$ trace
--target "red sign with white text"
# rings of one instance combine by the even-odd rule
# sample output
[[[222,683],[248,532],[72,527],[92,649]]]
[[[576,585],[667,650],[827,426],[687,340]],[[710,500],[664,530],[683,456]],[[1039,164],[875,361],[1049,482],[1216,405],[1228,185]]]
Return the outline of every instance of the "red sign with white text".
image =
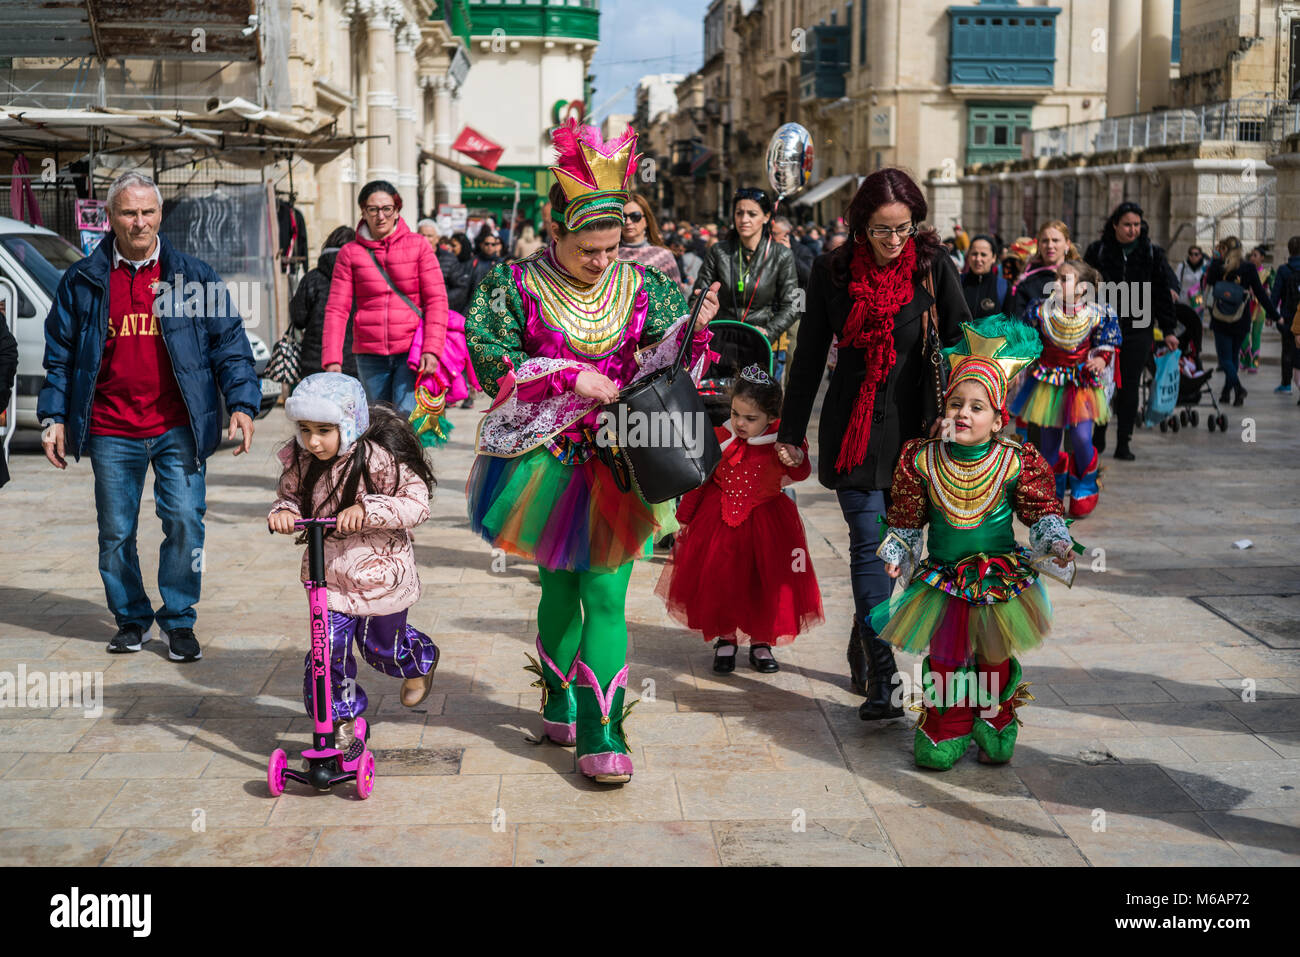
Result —
[[[503,147],[486,138],[472,128],[466,126],[453,144],[453,149],[458,151],[467,156],[489,171],[494,171],[504,151]]]

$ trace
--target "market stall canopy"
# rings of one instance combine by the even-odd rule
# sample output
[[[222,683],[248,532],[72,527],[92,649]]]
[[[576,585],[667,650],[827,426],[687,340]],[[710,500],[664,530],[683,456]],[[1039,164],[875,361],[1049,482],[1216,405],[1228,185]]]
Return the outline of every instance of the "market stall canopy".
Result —
[[[839,175],[825,180],[810,189],[805,193],[789,201],[791,205],[796,206],[803,205],[812,206],[834,194],[847,183],[855,178],[851,175]]]
[[[213,60],[253,60],[258,56],[258,30],[250,28],[250,17],[256,13],[256,0],[45,0],[4,0],[0,5],[0,57],[95,57],[101,60],[120,58]],[[202,43],[196,43],[196,28],[202,31]]]
[[[0,148],[91,152],[91,130],[99,131],[93,151],[100,154],[116,152],[126,153],[156,150],[194,150],[196,154],[217,155],[225,161],[260,166],[267,153],[291,153],[315,163],[327,162],[364,138],[335,135],[330,125],[310,132],[301,121],[289,115],[266,111],[244,101],[213,103],[212,113],[150,110],[123,110],[105,107],[67,110],[0,106]]]

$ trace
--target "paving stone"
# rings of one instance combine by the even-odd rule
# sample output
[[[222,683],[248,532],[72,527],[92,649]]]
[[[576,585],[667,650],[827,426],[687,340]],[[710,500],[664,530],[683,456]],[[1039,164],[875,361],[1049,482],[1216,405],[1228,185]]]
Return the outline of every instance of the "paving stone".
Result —
[[[1231,811],[1202,812],[1201,817],[1215,832],[1232,846],[1241,857],[1253,866],[1293,866],[1300,857],[1300,809],[1289,807],[1272,809],[1239,809]]]
[[[71,786],[64,780],[16,780],[7,778],[0,781],[0,828],[22,827],[79,828],[92,825],[107,827],[114,826],[95,820],[124,786],[122,781],[83,781]]]
[[[87,771],[103,756],[91,753],[48,753],[34,752],[22,756],[3,776],[9,779],[16,780],[45,780],[78,779],[86,775]]]
[[[1139,679],[1123,681],[1096,681],[1081,683],[1053,683],[1050,687],[1061,699],[1068,706],[1165,702],[1174,700],[1155,681]]]
[[[1060,809],[1067,811],[1081,808],[1089,811],[1100,808],[1109,813],[1130,813],[1192,811],[1199,810],[1201,806],[1160,767],[1148,765],[1099,764],[1095,766],[1073,767],[1034,766],[1014,769],[1016,773],[1034,796],[1054,815]]]
[[[781,866],[790,867],[898,867],[898,862],[879,824],[873,817],[843,820],[823,819],[800,821],[785,820],[744,822],[716,822],[712,825],[717,841],[717,851],[722,863],[728,866],[759,867]]]
[[[1276,760],[1277,752],[1256,736],[1248,734],[1224,734],[1175,737],[1173,741],[1196,762],[1269,761]],[[1169,764],[1186,763],[1170,759]]]
[[[500,778],[500,805],[507,821],[519,823],[674,821],[682,820],[682,809],[673,775],[664,772],[646,771],[637,769],[631,782],[621,786],[596,783],[580,774],[558,775],[506,774]]]
[[[320,829],[311,827],[286,828],[234,827],[195,832],[192,828],[154,828],[132,827],[126,829],[104,863],[108,866],[277,866],[300,866],[308,863],[321,834]]]
[[[229,781],[217,778],[151,780],[105,781],[118,790],[112,801],[95,822],[98,827],[155,827],[206,830],[239,827],[260,827],[266,824],[274,803],[267,793],[265,767],[263,763],[260,776],[249,775],[251,787],[232,786]],[[79,788],[92,782],[86,781]]]
[[[1244,866],[1247,861],[1208,824],[1192,812],[1134,814],[1108,813],[1102,818],[1081,810],[1053,814],[1056,821],[1093,866],[1114,867],[1221,867]]]
[[[525,823],[518,826],[515,861],[520,866],[635,866],[715,866],[719,864],[719,851],[709,824],[704,822],[648,821],[632,823]]]
[[[1203,762],[1192,765],[1168,766],[1164,771],[1205,810],[1228,810],[1242,808],[1300,807],[1300,777],[1296,763],[1284,760],[1243,760],[1223,762]]]
[[[121,829],[106,828],[37,826],[39,827],[0,827],[0,867],[47,867],[53,864],[68,867],[95,867],[101,865],[123,833]]]
[[[809,768],[796,771],[773,771],[721,772],[679,771],[676,776],[685,820],[765,820],[789,818],[797,811],[802,811],[805,817],[854,818],[865,812],[866,804],[851,775],[842,769],[828,768]]]
[[[972,802],[942,802],[917,807],[904,804],[886,805],[876,809],[884,831],[904,866],[1083,866],[1087,863],[1053,819],[1036,801],[1027,799]]]
[[[1300,731],[1300,699],[1258,700],[1250,702],[1235,701],[1224,705],[1225,709],[1252,731],[1261,732],[1275,732]]]
[[[377,767],[373,793],[366,801],[357,798],[353,784],[344,783],[327,792],[318,792],[295,782],[288,783],[284,794],[276,799],[269,798],[264,779],[252,790],[268,809],[275,805],[266,823],[271,827],[334,825],[355,827],[384,826],[390,829],[394,841],[399,841],[403,829],[417,825],[468,824],[490,825],[497,807],[500,782],[495,776],[481,775],[384,776],[382,768]],[[401,822],[401,827],[394,827],[394,822]]]
[[[493,867],[510,866],[514,858],[514,827],[508,827],[498,833],[489,824],[461,824],[442,826],[405,826],[399,829],[382,826],[330,826],[322,828],[310,860],[313,866],[340,867],[433,867],[446,866]]]

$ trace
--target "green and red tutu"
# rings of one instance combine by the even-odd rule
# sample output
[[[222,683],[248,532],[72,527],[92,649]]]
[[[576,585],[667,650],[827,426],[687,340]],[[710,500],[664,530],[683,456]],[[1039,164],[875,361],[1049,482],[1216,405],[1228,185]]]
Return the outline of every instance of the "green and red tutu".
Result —
[[[635,490],[625,493],[619,490],[610,471],[594,457],[578,462],[562,462],[546,445],[516,457],[477,456],[466,487],[471,528],[493,546],[554,571],[613,571],[632,560],[649,555],[654,540],[677,531],[674,502],[648,505]]]
[[[1040,646],[1051,627],[1052,609],[1048,593],[1029,563],[1027,550],[1018,546],[1014,552],[995,556],[975,555],[955,563],[941,563],[929,557],[921,562],[910,584],[901,592],[874,607],[870,613],[871,625],[881,639],[911,653],[928,652],[937,662],[962,663],[977,657],[995,663]]]

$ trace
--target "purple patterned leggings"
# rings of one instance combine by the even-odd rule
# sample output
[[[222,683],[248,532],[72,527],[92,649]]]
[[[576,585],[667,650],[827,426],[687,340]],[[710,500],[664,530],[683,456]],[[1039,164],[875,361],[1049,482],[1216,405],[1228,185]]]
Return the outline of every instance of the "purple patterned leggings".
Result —
[[[356,681],[357,665],[353,650],[354,638],[365,661],[378,671],[394,677],[408,678],[427,674],[437,661],[439,652],[432,639],[407,623],[406,610],[394,614],[379,616],[354,616],[334,611],[329,612],[328,629],[333,715],[335,721],[352,719],[365,712],[368,702],[365,692]],[[305,660],[303,699],[308,716],[312,714],[312,694],[310,677],[311,655],[309,651]]]

